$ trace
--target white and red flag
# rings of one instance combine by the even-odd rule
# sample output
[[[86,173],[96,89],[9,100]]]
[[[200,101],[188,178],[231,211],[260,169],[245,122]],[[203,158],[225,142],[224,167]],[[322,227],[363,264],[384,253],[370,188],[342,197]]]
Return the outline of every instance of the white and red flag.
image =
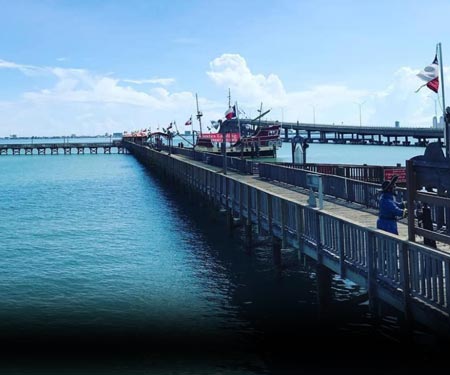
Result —
[[[439,75],[438,71],[439,65],[438,60],[436,54],[434,61],[429,65],[425,67],[422,71],[417,74],[418,77],[425,81],[426,81],[426,83],[419,87],[416,91],[417,93],[422,87],[426,86],[433,91],[437,93],[438,93],[439,87]]]
[[[235,106],[231,107],[230,106],[226,112],[225,111],[225,116],[228,120],[233,118],[237,116],[236,115]]]
[[[185,125],[188,126],[192,125],[192,115],[189,120],[186,121]]]

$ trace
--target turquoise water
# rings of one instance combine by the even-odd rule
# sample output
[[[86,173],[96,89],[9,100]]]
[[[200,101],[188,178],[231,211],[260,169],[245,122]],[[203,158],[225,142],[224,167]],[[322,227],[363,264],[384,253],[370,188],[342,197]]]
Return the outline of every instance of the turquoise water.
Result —
[[[393,341],[383,338],[387,329],[393,337],[399,334],[400,320],[396,313],[388,313],[389,319],[375,324],[365,305],[350,303],[351,299],[365,291],[336,277],[332,281],[332,303],[325,312],[326,320],[320,319],[315,266],[298,257],[294,251],[284,252],[282,266],[277,265],[267,244],[263,244],[250,253],[244,248],[239,229],[232,237],[225,228],[224,219],[217,212],[202,206],[198,198],[161,180],[146,170],[130,155],[86,155],[0,156],[0,245],[0,331],[3,343],[11,348],[12,358],[5,373],[20,373],[23,362],[17,360],[17,353],[43,353],[48,362],[36,364],[35,368],[43,368],[43,373],[57,372],[55,359],[69,357],[62,365],[67,371],[73,367],[73,353],[88,356],[78,373],[146,373],[154,365],[160,373],[221,373],[244,374],[278,373],[284,362],[271,355],[280,348],[298,353],[289,359],[299,366],[317,366],[314,347],[330,340],[345,343],[348,347],[334,347],[331,358],[336,359],[341,350],[357,352],[361,334],[389,348]],[[337,162],[340,148],[342,158],[367,146],[311,145],[311,158],[333,157],[327,162]],[[297,352],[304,342],[311,343],[310,347]],[[289,336],[297,342],[294,346],[287,345]],[[412,148],[394,148],[403,152],[413,152]],[[383,155],[381,146],[373,148]]]
[[[308,163],[356,164],[359,165],[363,164],[374,165],[394,166],[398,163],[405,167],[405,161],[415,156],[424,154],[425,148],[421,147],[410,146],[406,147],[402,146],[387,146],[365,145],[352,145],[311,143],[306,152],[306,158]],[[282,147],[277,154],[277,161],[292,162],[292,153],[291,144],[287,143],[283,143]]]

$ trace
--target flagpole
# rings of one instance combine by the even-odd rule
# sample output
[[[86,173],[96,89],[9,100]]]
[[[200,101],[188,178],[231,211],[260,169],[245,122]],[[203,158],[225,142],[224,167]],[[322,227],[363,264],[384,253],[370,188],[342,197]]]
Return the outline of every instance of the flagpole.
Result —
[[[449,158],[450,156],[450,143],[449,130],[448,128],[449,124],[447,123],[446,116],[445,96],[444,81],[443,69],[442,50],[441,43],[438,43],[437,46],[439,50],[439,54],[440,76],[441,85],[442,103],[443,115],[444,123],[444,127],[445,149],[445,153],[447,158]]]
[[[192,140],[193,148],[195,144],[195,139],[193,127],[192,115],[191,113],[190,120],[191,124]]]
[[[202,127],[201,120],[202,114],[199,110],[198,101],[198,97],[196,92],[196,98],[197,114],[197,118],[199,122],[200,130],[200,136],[202,133]]]

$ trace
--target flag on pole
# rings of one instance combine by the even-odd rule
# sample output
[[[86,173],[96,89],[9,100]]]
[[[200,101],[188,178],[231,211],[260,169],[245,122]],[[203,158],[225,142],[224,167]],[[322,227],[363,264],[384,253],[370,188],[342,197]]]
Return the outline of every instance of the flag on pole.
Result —
[[[189,120],[186,121],[185,125],[188,126],[192,125],[192,115]]]
[[[173,124],[172,125],[172,121],[167,128],[167,130],[170,130],[171,129]]]
[[[231,107],[230,106],[226,112],[225,111],[225,116],[228,120],[233,118],[236,117],[236,113],[235,106]]]
[[[439,66],[437,56],[436,54],[434,61],[429,65],[425,67],[422,71],[417,74],[418,77],[425,81],[426,81],[426,83],[419,87],[416,91],[417,93],[422,87],[426,86],[433,91],[437,93],[438,93],[439,87],[439,75],[438,70]]]

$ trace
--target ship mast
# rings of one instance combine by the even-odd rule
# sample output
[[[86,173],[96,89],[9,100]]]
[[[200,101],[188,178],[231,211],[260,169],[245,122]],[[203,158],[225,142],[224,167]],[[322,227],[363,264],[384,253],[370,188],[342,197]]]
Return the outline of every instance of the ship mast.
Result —
[[[197,92],[196,94],[196,102],[197,110],[197,114],[196,116],[199,122],[200,130],[200,136],[202,133],[202,129],[201,118],[203,115],[201,111],[199,110],[198,99]]]

